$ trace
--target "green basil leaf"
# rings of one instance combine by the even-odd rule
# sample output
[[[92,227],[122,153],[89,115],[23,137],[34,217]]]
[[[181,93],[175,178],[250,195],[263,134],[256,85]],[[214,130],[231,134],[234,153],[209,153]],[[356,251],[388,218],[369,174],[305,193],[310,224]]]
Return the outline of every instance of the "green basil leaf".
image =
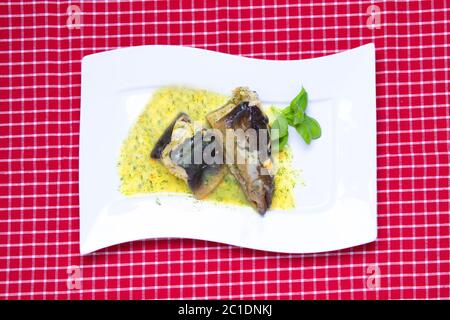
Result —
[[[311,140],[311,133],[309,127],[309,126],[304,123],[301,123],[295,127],[297,132],[300,134],[304,141],[308,144],[310,144]]]
[[[285,116],[286,116],[290,114],[292,114],[292,110],[291,110],[290,106],[289,106],[285,108],[280,112]]]
[[[288,124],[288,125],[292,126],[296,126],[294,124],[294,116],[296,116],[292,113],[289,113],[284,116]]]
[[[305,118],[305,124],[309,127],[311,134],[311,138],[313,139],[317,139],[321,137],[321,128],[318,122],[314,118],[307,116]]]
[[[286,136],[288,133],[288,122],[284,116],[280,115],[274,122],[272,125],[272,131],[276,137],[277,136],[279,138]],[[276,134],[276,130],[278,131],[278,135]]]
[[[271,135],[272,139],[278,139],[280,137],[280,133],[279,124],[277,120],[275,120],[272,125],[271,128]]]
[[[271,132],[272,148],[275,152],[281,150],[286,144],[288,140],[288,122],[286,118],[281,114],[277,117],[277,118],[272,125]]]
[[[286,136],[288,133],[288,123],[284,116],[281,116],[277,118],[277,122],[279,123],[279,129],[281,133],[280,136]]]
[[[288,135],[286,135],[279,140],[279,144],[278,149],[280,150],[284,148],[287,143],[288,139]]]
[[[304,92],[303,99],[301,101],[301,110],[302,108],[303,112],[305,112],[308,104],[308,93],[304,90],[303,86],[302,89]]]
[[[274,154],[284,148],[287,143],[288,139],[288,131],[284,136],[280,137],[276,136],[276,134],[272,135],[271,139],[272,147],[272,151]],[[279,132],[278,130],[275,132]]]
[[[296,130],[307,144],[310,144],[312,139],[317,139],[321,137],[321,128],[318,122],[313,118],[306,115],[305,110],[307,109],[308,101],[308,95],[303,86],[301,90],[285,109],[276,112],[277,117],[272,126],[272,129],[277,129],[272,132],[272,144],[275,150],[280,150],[287,144],[288,138],[288,126],[295,127]]]
[[[302,111],[304,112],[305,111],[307,107],[308,97],[307,93],[302,86],[302,89],[298,95],[292,100],[289,107],[294,112]]]
[[[305,115],[302,109],[300,109],[294,114],[293,121],[293,125],[295,126],[303,122],[305,118]]]

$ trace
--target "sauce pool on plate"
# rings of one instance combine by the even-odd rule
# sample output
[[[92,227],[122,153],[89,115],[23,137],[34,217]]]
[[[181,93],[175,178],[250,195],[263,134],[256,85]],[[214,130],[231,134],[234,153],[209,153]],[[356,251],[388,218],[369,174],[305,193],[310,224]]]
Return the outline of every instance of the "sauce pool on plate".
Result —
[[[187,113],[193,121],[199,122],[207,128],[206,115],[221,106],[228,100],[227,96],[204,90],[181,87],[166,87],[158,90],[154,93],[130,131],[122,146],[118,163],[118,168],[120,179],[120,193],[129,196],[156,193],[163,194],[180,193],[191,194],[190,190],[185,182],[171,174],[159,161],[150,158],[150,153],[156,142],[175,116],[181,112]],[[292,155],[289,148],[284,148],[278,155],[274,155],[276,168],[275,181],[275,190],[272,202],[271,209],[288,209],[296,207],[293,191],[300,173],[291,167]],[[205,200],[225,204],[250,206],[237,181],[231,174],[227,174],[224,179],[219,185]],[[271,114],[269,109],[268,116],[271,121]]]

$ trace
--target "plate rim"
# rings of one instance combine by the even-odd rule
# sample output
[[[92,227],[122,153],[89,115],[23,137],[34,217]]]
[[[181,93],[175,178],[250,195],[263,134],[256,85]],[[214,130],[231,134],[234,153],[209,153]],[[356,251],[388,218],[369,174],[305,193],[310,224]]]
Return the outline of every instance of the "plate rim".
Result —
[[[174,47],[176,51],[182,49],[192,50],[195,52],[207,52],[214,55],[231,57],[234,59],[242,59],[256,61],[263,63],[271,62],[278,63],[295,63],[309,61],[316,61],[333,56],[337,56],[350,53],[363,48],[369,49],[374,57],[375,51],[374,43],[369,43],[355,48],[330,55],[308,59],[298,60],[269,60],[237,56],[198,48],[167,45],[151,45],[135,47],[122,48],[93,54],[83,57],[82,62],[82,76],[81,97],[80,120],[79,164],[80,214],[80,254],[86,254],[100,249],[106,246],[92,249],[85,245],[86,237],[81,236],[86,227],[83,221],[86,220],[82,218],[82,187],[84,184],[83,178],[82,159],[86,156],[84,150],[85,143],[83,143],[83,129],[86,124],[86,120],[83,121],[83,117],[86,117],[86,97],[82,98],[86,90],[85,86],[86,80],[86,72],[92,59],[99,57],[101,58],[106,55],[113,56],[122,52],[128,52],[137,48],[155,48],[172,50]],[[288,253],[314,253],[334,251],[365,244],[376,240],[377,236],[377,199],[376,176],[377,163],[376,162],[376,110],[374,110],[375,114],[374,120],[375,122],[375,164],[375,195],[375,218],[374,231],[371,236],[359,243],[353,243],[349,245],[318,250],[295,252],[291,251],[273,250],[269,248],[257,248],[240,243],[240,244],[224,241],[222,240],[218,241],[213,239],[197,237],[182,237],[187,238],[211,241],[228,244],[241,247],[271,252]],[[151,237],[154,238],[180,238],[176,236],[163,236],[161,237]],[[373,64],[373,75],[375,78],[375,56],[372,62]],[[376,108],[375,95],[373,98],[374,108]],[[129,241],[139,240],[143,238],[137,238]],[[114,245],[123,241],[109,244]],[[374,84],[377,82],[373,79]]]

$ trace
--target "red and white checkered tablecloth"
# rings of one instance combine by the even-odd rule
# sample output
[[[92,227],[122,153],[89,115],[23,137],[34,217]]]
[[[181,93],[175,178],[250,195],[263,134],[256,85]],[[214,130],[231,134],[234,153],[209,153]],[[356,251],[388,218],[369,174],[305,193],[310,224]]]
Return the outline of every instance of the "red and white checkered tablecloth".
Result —
[[[303,299],[450,298],[450,171],[449,36],[449,8],[447,1],[243,1],[113,1],[109,2],[37,0],[33,1],[1,1],[0,9],[0,297],[4,299],[139,299],[194,298]],[[377,75],[378,203],[378,241],[366,245],[336,252],[302,255],[268,253],[204,241],[172,239],[138,241],[113,247],[82,257],[78,253],[79,227],[78,159],[80,100],[80,60],[85,55],[115,48],[153,44],[184,45],[263,59],[302,59],[326,55],[356,47],[369,42],[375,42]]]

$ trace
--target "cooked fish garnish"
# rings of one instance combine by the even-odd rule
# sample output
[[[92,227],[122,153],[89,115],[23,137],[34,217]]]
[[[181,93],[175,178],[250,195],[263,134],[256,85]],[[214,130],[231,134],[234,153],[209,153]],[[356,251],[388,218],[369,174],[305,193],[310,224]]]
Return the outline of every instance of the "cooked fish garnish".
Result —
[[[207,119],[212,127],[220,130],[225,138],[228,129],[236,130],[241,129],[247,132],[248,129],[254,129],[258,134],[257,146],[251,145],[248,141],[248,136],[239,137],[237,134],[232,145],[223,142],[227,158],[232,156],[232,163],[227,162],[229,170],[237,179],[248,200],[250,201],[260,214],[264,214],[271,205],[274,188],[273,161],[271,157],[270,130],[267,117],[262,110],[260,101],[256,93],[244,87],[238,87],[233,92],[232,98],[223,106],[207,115]],[[247,160],[242,163],[238,162],[239,157],[243,157]]]
[[[168,127],[164,132],[155,145],[151,153],[152,159],[159,159],[168,169],[173,174],[179,178],[187,182],[189,187],[197,199],[202,199],[215,189],[217,185],[221,182],[226,173],[226,167],[221,163],[217,163],[207,164],[201,157],[200,161],[195,161],[194,157],[195,153],[202,154],[204,149],[211,143],[218,143],[211,139],[206,139],[207,131],[202,128],[195,130],[194,126],[188,115],[184,113],[180,113]]]

